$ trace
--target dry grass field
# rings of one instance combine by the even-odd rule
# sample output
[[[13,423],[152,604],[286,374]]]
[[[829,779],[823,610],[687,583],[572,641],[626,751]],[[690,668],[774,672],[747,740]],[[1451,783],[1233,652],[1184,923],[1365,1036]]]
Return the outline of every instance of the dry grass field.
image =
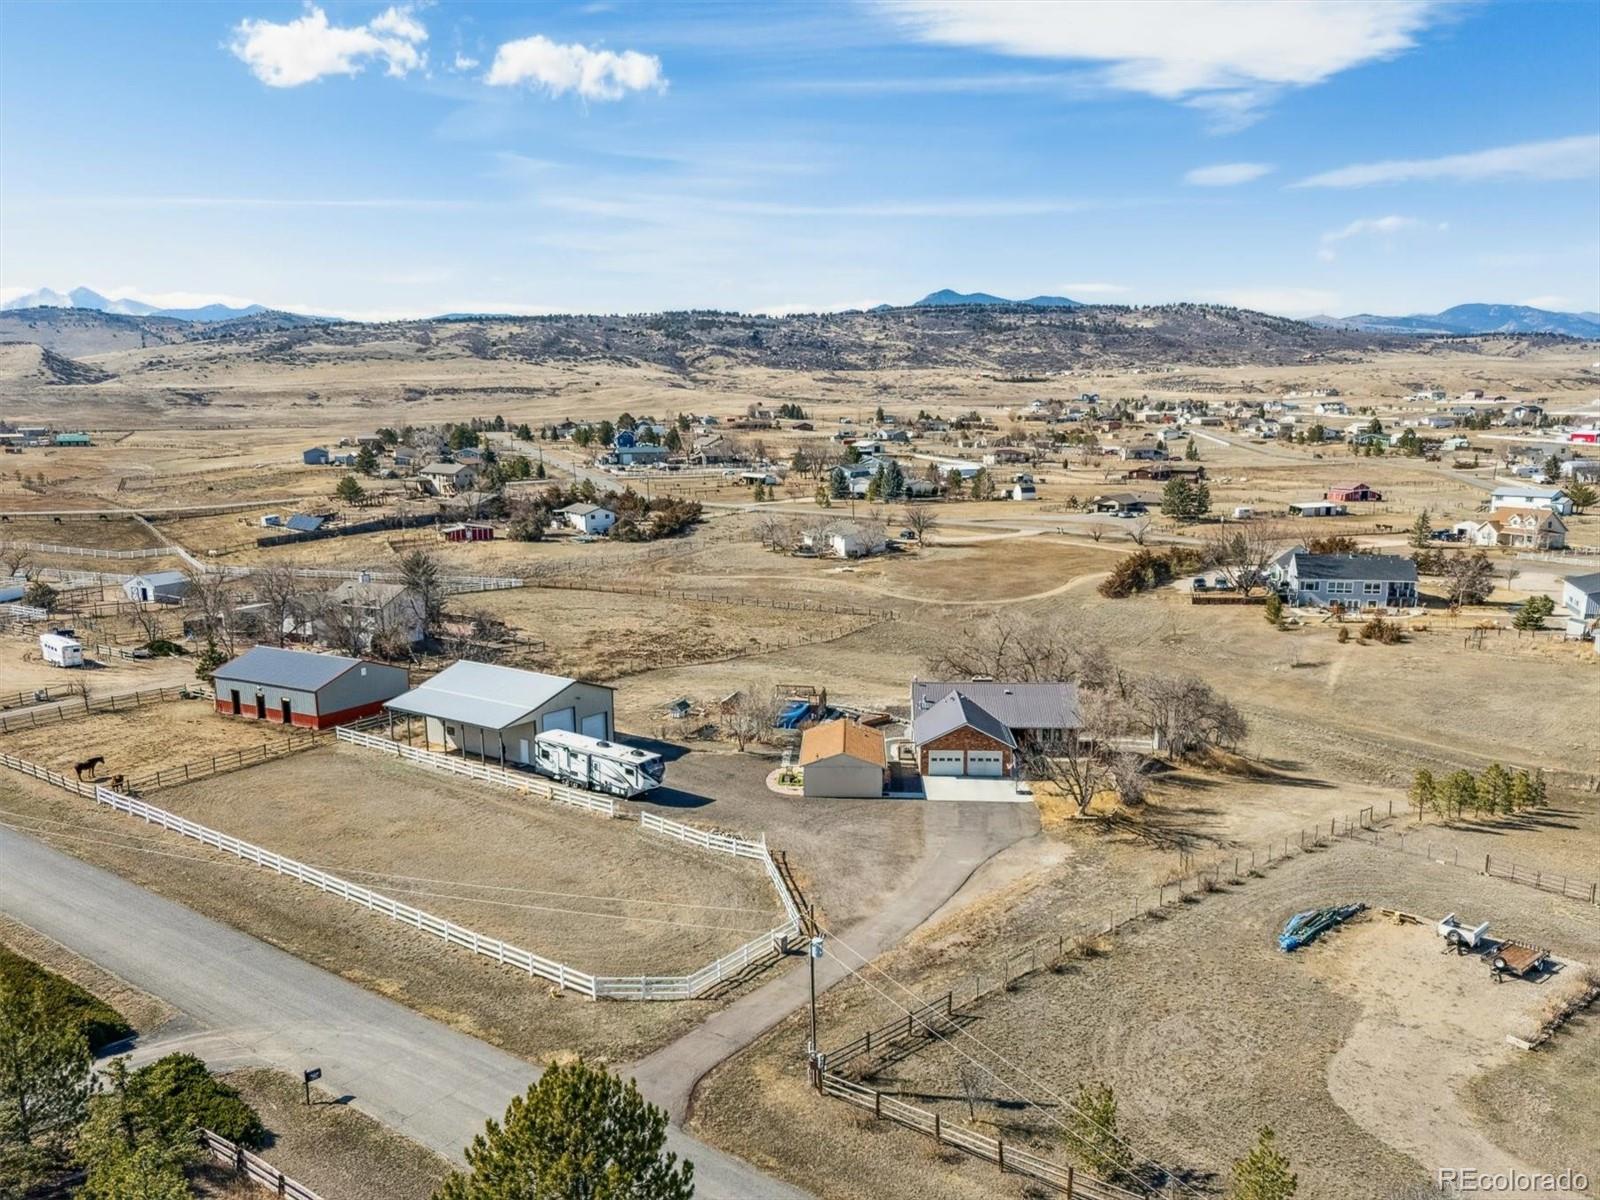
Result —
[[[0,737],[0,745],[6,752],[70,777],[76,762],[103,755],[106,761],[99,769],[101,779],[120,774],[132,778],[188,763],[206,764],[211,758],[266,745],[277,748],[291,738],[303,741],[305,734],[288,735],[279,726],[228,719],[217,714],[210,700],[175,700],[112,712],[96,712],[36,728],[18,728]]]
[[[1575,960],[1600,958],[1600,917],[1529,890],[1448,867],[1429,865],[1349,843],[1274,866],[1264,876],[1178,907],[1115,938],[1107,954],[1027,977],[977,1005],[967,1030],[884,1067],[866,1081],[875,1088],[968,1122],[958,1071],[973,1058],[988,1065],[976,1125],[1065,1159],[1058,1107],[1083,1079],[1103,1080],[1115,1087],[1123,1133],[1140,1152],[1208,1194],[1224,1189],[1229,1163],[1247,1148],[1259,1124],[1272,1123],[1309,1197],[1389,1197],[1425,1181],[1424,1166],[1463,1161],[1487,1167],[1515,1163],[1532,1148],[1554,1155],[1520,1160],[1537,1170],[1582,1165],[1581,1147],[1596,1142],[1592,1083],[1564,1082],[1575,1103],[1560,1118],[1576,1140],[1530,1134],[1497,1120],[1474,1085],[1488,1071],[1556,1079],[1506,1046],[1580,970],[1575,966],[1543,983],[1492,984],[1481,961],[1442,956],[1432,930],[1368,921],[1289,957],[1276,949],[1275,934],[1300,909],[1355,900],[1435,914],[1449,908],[1491,915],[1501,933],[1536,940]],[[813,1094],[805,1086],[802,1023],[793,1019],[702,1084],[695,1123],[701,1133],[799,1181],[821,1146],[835,1165],[820,1193],[828,1197],[1024,1195],[987,1165],[938,1154],[930,1141]],[[923,934],[857,982],[835,989],[825,1005],[823,1044],[839,1043],[948,986],[962,986],[1003,938],[1018,897],[1006,894]],[[1532,1056],[1585,1054],[1581,1025]],[[1074,904],[1056,891],[1055,910],[1069,920]]]

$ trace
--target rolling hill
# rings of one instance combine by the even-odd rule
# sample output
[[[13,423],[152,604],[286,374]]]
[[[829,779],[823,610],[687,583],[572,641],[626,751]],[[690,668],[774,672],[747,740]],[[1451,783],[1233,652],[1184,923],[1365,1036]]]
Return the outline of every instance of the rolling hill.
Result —
[[[1385,316],[1365,313],[1344,317],[1315,317],[1311,323],[1326,327],[1414,335],[1475,335],[1499,333],[1518,334],[1556,334],[1583,339],[1600,338],[1600,323],[1592,313],[1564,313],[1522,305],[1469,303],[1455,306],[1435,314],[1414,314],[1406,316]]]

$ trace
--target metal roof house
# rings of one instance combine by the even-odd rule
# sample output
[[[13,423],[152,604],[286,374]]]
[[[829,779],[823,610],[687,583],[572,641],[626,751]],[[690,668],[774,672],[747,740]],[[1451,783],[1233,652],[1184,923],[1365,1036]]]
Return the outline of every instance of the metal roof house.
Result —
[[[417,687],[389,701],[385,707],[394,715],[422,718],[427,745],[502,764],[530,765],[534,759],[536,734],[552,730],[567,730],[605,740],[613,736],[613,692],[609,687],[541,673],[463,660],[455,663]]]
[[[1273,572],[1280,594],[1285,601],[1298,606],[1324,608],[1339,604],[1346,608],[1389,607],[1411,607],[1418,603],[1416,563],[1411,559],[1394,555],[1364,554],[1314,554],[1296,551],[1274,563]]]
[[[953,693],[960,692],[1008,729],[1017,743],[1058,741],[1083,726],[1077,685],[1063,682],[1010,682],[983,680],[947,682],[913,680],[911,687],[911,712],[914,721]]]
[[[407,689],[408,673],[402,668],[354,658],[258,645],[219,668],[212,674],[218,714],[258,719],[302,728],[325,729],[379,713],[385,702]]]
[[[850,720],[840,719],[813,726],[803,732],[798,762],[803,772],[803,795],[810,797],[855,798],[876,798],[884,793],[887,765],[884,737],[879,730]]]
[[[190,581],[182,571],[172,570],[133,576],[123,583],[122,588],[128,599],[139,602],[179,603],[190,591]]]
[[[601,506],[587,503],[576,503],[557,510],[557,515],[564,517],[571,526],[585,534],[603,534],[610,530],[616,520],[615,512]]]
[[[1017,740],[1007,726],[960,690],[953,690],[925,709],[914,713],[911,733],[920,773],[924,775],[967,776],[998,778],[1012,775],[1016,769]]]

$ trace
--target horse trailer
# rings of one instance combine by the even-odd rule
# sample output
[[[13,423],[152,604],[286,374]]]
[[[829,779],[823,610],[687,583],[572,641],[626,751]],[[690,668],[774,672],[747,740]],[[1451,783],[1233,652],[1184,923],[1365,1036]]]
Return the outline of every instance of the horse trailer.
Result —
[[[630,798],[661,786],[666,765],[660,755],[650,752],[566,730],[550,730],[537,735],[533,766],[536,771],[568,785]]]
[[[39,636],[40,651],[44,661],[50,665],[67,668],[74,667],[82,667],[84,662],[82,645],[76,638],[58,633],[46,633]]]

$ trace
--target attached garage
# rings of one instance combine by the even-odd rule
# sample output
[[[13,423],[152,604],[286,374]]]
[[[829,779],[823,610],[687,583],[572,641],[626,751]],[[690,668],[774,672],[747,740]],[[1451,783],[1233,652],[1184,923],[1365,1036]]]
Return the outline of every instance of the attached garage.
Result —
[[[992,778],[1004,778],[1014,773],[1017,743],[1010,729],[985,709],[960,691],[952,691],[917,715],[912,726],[912,739],[916,748],[919,770],[923,775]]]

